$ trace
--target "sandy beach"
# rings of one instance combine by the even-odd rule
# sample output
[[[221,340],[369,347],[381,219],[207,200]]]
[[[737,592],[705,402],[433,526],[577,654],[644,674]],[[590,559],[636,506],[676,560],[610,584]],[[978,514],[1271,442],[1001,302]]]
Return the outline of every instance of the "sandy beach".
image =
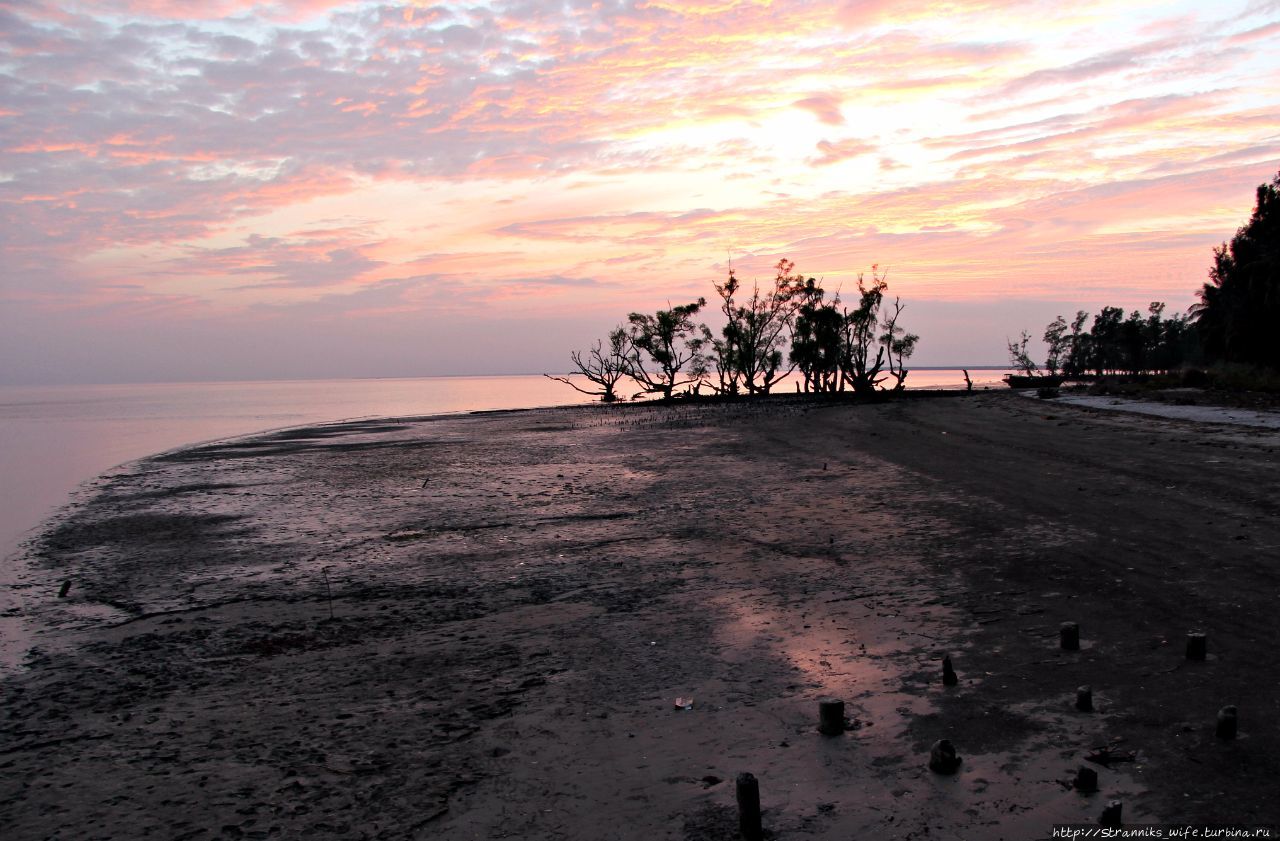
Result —
[[[0,739],[0,823],[7,839],[736,839],[735,776],[747,770],[759,779],[767,838],[1023,839],[1049,837],[1053,823],[1095,823],[1108,800],[1122,800],[1125,823],[1280,825],[1280,647],[1279,432],[1119,414],[993,392],[862,405],[811,405],[788,399],[752,404],[665,407],[600,406],[319,426],[169,453],[110,475],[32,545],[23,597],[41,634],[26,670],[4,679]],[[844,699],[850,729],[837,737],[816,732],[819,698]],[[927,769],[930,744],[950,738],[964,761],[953,776]],[[1215,738],[1218,709],[1239,707],[1239,738]],[[1187,661],[1184,640],[1189,629],[1208,633],[1208,660]],[[1082,764],[1098,771],[1100,792],[1080,793],[1068,785]],[[1081,651],[1060,649],[1059,626],[1079,622]],[[1075,709],[1077,686],[1092,686],[1095,711]],[[959,686],[941,684],[942,655],[954,661]]]

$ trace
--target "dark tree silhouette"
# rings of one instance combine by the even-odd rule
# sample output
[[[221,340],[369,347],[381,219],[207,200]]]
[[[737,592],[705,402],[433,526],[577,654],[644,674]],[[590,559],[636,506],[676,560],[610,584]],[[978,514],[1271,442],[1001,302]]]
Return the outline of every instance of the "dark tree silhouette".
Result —
[[[1048,376],[1057,377],[1062,370],[1069,354],[1071,336],[1068,332],[1068,324],[1062,316],[1058,316],[1053,322],[1046,326],[1043,339],[1048,348],[1045,365],[1045,370]],[[1023,350],[1024,354],[1027,335],[1024,330]],[[1010,348],[1012,352],[1012,342]]]
[[[742,387],[749,393],[768,393],[780,375],[783,359],[781,348],[785,331],[792,326],[804,282],[800,276],[792,274],[794,263],[784,259],[777,263],[773,288],[762,293],[758,284],[754,285],[751,296],[741,305],[737,298],[741,285],[731,268],[725,284],[713,284],[722,301],[722,311],[726,317],[721,339],[710,339],[717,365],[721,393],[737,393]]]
[[[792,363],[802,372],[804,392],[833,392],[839,389],[839,381],[844,318],[839,309],[840,301],[838,296],[829,302],[824,302],[825,292],[813,278],[808,278],[799,294],[799,304],[793,328],[790,356]]]
[[[1120,371],[1123,367],[1121,345],[1124,311],[1117,307],[1104,307],[1097,315],[1090,330],[1092,354],[1089,362],[1096,375],[1101,376],[1110,371]]]
[[[905,382],[908,372],[904,366],[905,360],[911,356],[919,339],[919,335],[907,333],[904,328],[897,325],[904,307],[899,298],[895,298],[892,313],[887,313],[881,325],[884,331],[880,338],[881,343],[886,351],[886,360],[889,366],[889,376],[895,380],[892,390],[899,391],[905,389]]]
[[[842,340],[841,369],[841,389],[848,387],[858,394],[866,394],[874,391],[881,380],[880,374],[883,369],[885,348],[876,332],[879,319],[879,311],[887,285],[884,275],[880,274],[877,266],[873,265],[870,283],[866,282],[862,273],[858,275],[859,305],[852,311],[845,310]],[[875,356],[870,355],[874,348]]]
[[[1069,336],[1065,337],[1066,346],[1063,352],[1064,356],[1062,364],[1063,374],[1067,376],[1080,376],[1087,372],[1092,352],[1090,335],[1084,328],[1090,317],[1087,311],[1079,310],[1071,323]]]
[[[1238,230],[1230,242],[1216,248],[1209,279],[1198,292],[1198,301],[1191,309],[1192,317],[1208,360],[1244,363],[1273,368],[1280,368],[1280,302],[1280,173],[1273,180],[1258,186],[1255,206],[1250,220]]]
[[[1039,367],[1029,354],[1028,346],[1032,335],[1026,330],[1023,330],[1018,341],[1007,339],[1007,345],[1011,366],[1019,370],[1024,376],[1036,376],[1040,374]]]
[[[616,387],[618,382],[628,375],[631,346],[630,338],[625,330],[620,327],[609,333],[609,350],[605,350],[601,341],[597,340],[585,358],[580,350],[569,352],[575,369],[569,376],[577,374],[599,387],[597,391],[582,388],[568,378],[544,374],[548,378],[567,384],[581,393],[600,397],[603,402],[615,402],[618,398]]]
[[[701,297],[697,301],[652,314],[632,313],[627,317],[630,327],[627,334],[631,345],[626,372],[642,386],[644,393],[661,395],[663,399],[670,400],[678,387],[700,382],[708,369],[703,350],[706,342],[705,329],[693,320],[707,301]]]

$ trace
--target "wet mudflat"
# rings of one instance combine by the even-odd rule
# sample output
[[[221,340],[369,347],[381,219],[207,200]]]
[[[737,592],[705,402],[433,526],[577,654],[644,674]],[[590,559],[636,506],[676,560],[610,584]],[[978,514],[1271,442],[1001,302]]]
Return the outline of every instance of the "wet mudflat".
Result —
[[[759,777],[766,832],[777,838],[1046,838],[1053,822],[1095,822],[1108,799],[1123,799],[1125,821],[1280,824],[1280,690],[1275,617],[1280,598],[1277,433],[1114,415],[994,394],[860,406],[597,407],[325,426],[182,451],[113,474],[33,546],[26,598],[45,630],[27,671],[5,679],[0,735],[0,820],[12,838],[735,838],[734,775],[747,770]],[[817,733],[818,699],[843,698],[851,729],[836,738]],[[950,777],[926,768],[930,744],[951,739],[964,761]],[[1216,739],[1215,713],[1227,703],[1240,708],[1240,738]],[[1097,769],[1101,792],[1084,795],[1066,786],[1082,764]],[[1185,633],[1208,632],[1210,659],[1186,661]],[[1061,622],[1080,623],[1081,651],[1059,649]],[[1093,686],[1094,713],[1074,709],[1079,685]],[[942,686],[942,654],[950,653],[960,685]],[[1087,763],[1104,746],[1122,762]]]

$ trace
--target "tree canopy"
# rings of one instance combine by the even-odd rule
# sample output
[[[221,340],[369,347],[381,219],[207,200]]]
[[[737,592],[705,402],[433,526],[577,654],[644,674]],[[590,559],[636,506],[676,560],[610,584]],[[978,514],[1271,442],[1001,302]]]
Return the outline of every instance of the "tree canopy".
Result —
[[[1216,248],[1209,279],[1199,291],[1197,303],[1192,307],[1192,316],[1208,360],[1244,363],[1280,369],[1280,303],[1280,176],[1279,172],[1272,181],[1257,187],[1255,208],[1249,221],[1237,231],[1231,241]]]

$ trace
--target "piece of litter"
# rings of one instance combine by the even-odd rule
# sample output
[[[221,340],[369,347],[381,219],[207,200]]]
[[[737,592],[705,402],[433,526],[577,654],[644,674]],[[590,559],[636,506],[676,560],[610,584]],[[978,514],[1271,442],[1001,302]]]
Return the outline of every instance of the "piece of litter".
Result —
[[[691,698],[677,697],[674,702],[676,709],[687,710],[692,709],[694,705],[694,700]]]

